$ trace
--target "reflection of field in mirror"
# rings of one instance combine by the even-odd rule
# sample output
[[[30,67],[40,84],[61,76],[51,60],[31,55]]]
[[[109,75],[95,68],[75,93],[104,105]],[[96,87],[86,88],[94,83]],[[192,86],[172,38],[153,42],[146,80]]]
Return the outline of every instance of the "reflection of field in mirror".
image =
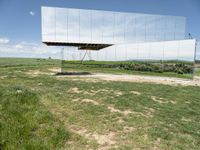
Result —
[[[144,75],[160,76],[181,78],[192,79],[193,77],[193,63],[191,62],[177,61],[123,61],[119,62],[100,61],[82,61],[84,62],[76,61],[63,61],[62,64],[62,68],[64,72],[75,70],[79,71],[77,70],[96,72],[113,73],[118,74],[123,73],[127,74]]]
[[[197,61],[195,64],[195,77],[196,75],[199,79],[200,77],[200,61]]]

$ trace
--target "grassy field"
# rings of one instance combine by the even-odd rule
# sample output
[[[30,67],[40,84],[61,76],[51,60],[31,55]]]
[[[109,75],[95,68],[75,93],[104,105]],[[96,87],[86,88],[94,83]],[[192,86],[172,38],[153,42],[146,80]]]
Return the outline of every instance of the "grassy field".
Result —
[[[195,76],[200,76],[200,68],[196,68],[195,71]]]
[[[200,87],[192,86],[173,86],[149,83],[139,83],[121,82],[97,80],[77,77],[56,76],[52,70],[59,66],[60,62],[56,60],[34,59],[4,59],[0,58],[0,149],[102,149],[123,149],[127,150],[132,149],[190,149],[198,150],[200,146]],[[72,66],[66,71],[79,70]],[[97,72],[108,72],[102,69]]]
[[[0,58],[0,68],[11,67],[35,67],[39,65],[39,66],[43,66],[43,67],[48,65],[49,66],[53,66],[58,65],[56,66],[60,65],[61,61],[60,60],[50,59],[43,59],[37,58],[39,59],[31,58]]]
[[[200,77],[200,62],[198,60],[195,64],[195,76],[196,76]]]

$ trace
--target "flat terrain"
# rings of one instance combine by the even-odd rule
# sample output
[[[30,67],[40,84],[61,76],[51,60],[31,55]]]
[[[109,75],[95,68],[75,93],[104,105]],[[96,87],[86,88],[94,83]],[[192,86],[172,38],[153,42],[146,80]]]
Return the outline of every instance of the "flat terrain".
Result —
[[[160,61],[147,61],[149,62],[141,61],[125,61],[119,62],[99,61],[82,61],[84,62],[76,61],[62,61],[62,67],[64,71],[70,71],[68,70],[79,71],[86,71],[100,73],[124,74],[138,75],[149,76],[172,77],[188,79],[192,79],[193,77],[193,68],[194,64],[190,62],[165,61],[164,62]],[[188,73],[183,73],[183,71],[185,71]]]
[[[0,135],[0,149],[128,149],[193,149],[199,150],[200,144],[200,89],[198,77],[194,81],[183,79],[152,77],[140,77],[136,75],[113,75],[105,70],[100,71],[87,75],[56,75],[60,62],[56,60],[32,59],[0,59],[0,126],[1,130]],[[66,71],[78,71],[73,66]],[[197,75],[199,71],[197,68]]]
[[[195,75],[200,77],[200,67],[198,68],[196,68],[195,71]]]

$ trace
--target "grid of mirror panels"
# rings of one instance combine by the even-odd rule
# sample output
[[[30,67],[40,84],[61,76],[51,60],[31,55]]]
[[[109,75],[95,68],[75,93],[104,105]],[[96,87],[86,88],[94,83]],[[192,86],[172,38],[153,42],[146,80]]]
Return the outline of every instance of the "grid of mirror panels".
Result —
[[[181,61],[194,62],[195,52],[195,48],[196,40],[192,39],[188,40],[181,40],[171,41],[151,42],[141,43],[121,44],[117,44],[99,51],[88,51],[84,60],[109,61],[130,61],[134,60],[143,61],[153,61],[166,60]],[[75,51],[76,48],[69,47],[65,52],[65,60],[81,60],[84,56],[86,52],[87,51],[77,50]]]
[[[185,38],[185,24],[186,20],[185,17],[156,15],[133,13],[126,13],[106,11],[92,10],[78,9],[66,8],[46,7],[42,7],[42,41],[45,42],[70,43],[75,43],[116,44],[132,43],[147,42],[166,41],[173,40],[181,40]]]

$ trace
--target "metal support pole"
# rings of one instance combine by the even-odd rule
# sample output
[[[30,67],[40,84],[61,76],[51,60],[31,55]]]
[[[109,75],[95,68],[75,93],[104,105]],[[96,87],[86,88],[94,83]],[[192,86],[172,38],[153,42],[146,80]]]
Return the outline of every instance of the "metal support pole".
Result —
[[[195,67],[196,59],[197,45],[197,40],[195,40],[195,49],[194,56],[193,69],[193,78],[192,78],[194,81],[195,71]]]
[[[165,50],[165,41],[163,41],[163,45],[162,43],[163,47],[162,56],[162,70],[164,73],[164,60],[165,52],[164,54]]]

